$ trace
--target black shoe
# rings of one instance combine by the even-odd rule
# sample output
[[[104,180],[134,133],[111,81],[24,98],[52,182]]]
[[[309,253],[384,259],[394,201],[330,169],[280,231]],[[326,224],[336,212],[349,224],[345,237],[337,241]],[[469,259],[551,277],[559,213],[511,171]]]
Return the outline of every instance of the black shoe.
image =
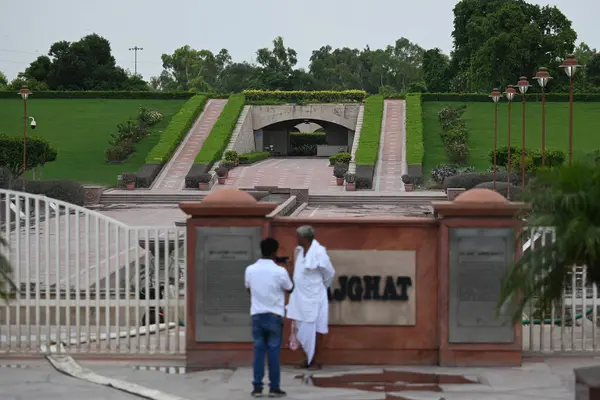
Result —
[[[269,393],[269,397],[272,398],[277,398],[286,396],[287,394],[286,392],[279,389],[270,389]]]
[[[256,398],[263,397],[263,389],[261,388],[255,387],[251,393],[251,396]]]

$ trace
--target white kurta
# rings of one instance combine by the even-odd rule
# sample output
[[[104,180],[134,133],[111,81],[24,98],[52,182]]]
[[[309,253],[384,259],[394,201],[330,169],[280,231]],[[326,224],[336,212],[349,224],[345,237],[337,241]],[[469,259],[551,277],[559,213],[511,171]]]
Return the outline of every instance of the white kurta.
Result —
[[[327,289],[330,285],[335,274],[334,269],[324,247],[314,240],[305,256],[302,246],[296,249],[296,255],[293,280],[294,280],[294,289],[290,296],[287,308],[287,318],[294,320],[296,329],[296,338],[304,350],[309,364],[314,357],[317,333],[324,334],[328,333],[328,306]]]

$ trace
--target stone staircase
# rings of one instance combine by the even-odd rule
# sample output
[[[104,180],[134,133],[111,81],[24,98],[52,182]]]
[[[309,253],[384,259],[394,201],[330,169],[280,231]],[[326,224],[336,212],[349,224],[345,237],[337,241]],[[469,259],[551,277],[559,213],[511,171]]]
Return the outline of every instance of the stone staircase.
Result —
[[[151,190],[159,192],[171,192],[183,189],[185,184],[185,177],[193,165],[194,159],[202,147],[204,142],[221,113],[228,99],[212,99],[207,102],[203,111],[196,120],[188,133],[169,162],[163,169],[152,186]]]
[[[353,140],[351,152],[351,159],[348,170],[349,173],[356,173],[356,161],[355,163],[356,152],[359,144],[362,128],[364,116],[364,106],[360,106],[359,111],[357,118],[355,133]]]
[[[406,173],[407,168],[405,161],[405,100],[385,100],[383,120],[378,161],[374,186],[375,190],[382,192],[396,192],[403,191],[404,187],[401,176]]]

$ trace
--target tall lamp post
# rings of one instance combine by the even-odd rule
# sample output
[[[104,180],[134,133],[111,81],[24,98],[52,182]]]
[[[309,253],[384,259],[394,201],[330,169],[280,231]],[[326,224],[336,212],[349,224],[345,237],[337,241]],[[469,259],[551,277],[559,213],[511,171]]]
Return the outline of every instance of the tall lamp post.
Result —
[[[494,88],[492,92],[489,97],[494,101],[494,124],[493,159],[493,185],[494,191],[496,188],[497,163],[497,142],[498,120],[498,102],[503,96],[498,88]]]
[[[560,67],[564,69],[566,73],[570,80],[569,93],[569,145],[568,164],[570,168],[572,165],[572,150],[573,128],[573,79],[578,68],[582,66],[578,65],[574,55],[570,54],[566,58],[560,66]]]
[[[22,98],[24,102],[23,130],[23,171],[22,190],[25,191],[26,185],[26,152],[27,146],[26,148],[27,134],[27,124],[28,120],[27,115],[27,98],[33,93],[24,85],[18,93]]]
[[[525,180],[525,175],[526,141],[526,94],[530,86],[530,85],[526,77],[521,76],[517,84],[517,86],[521,94],[522,98],[522,135],[521,158],[521,172],[522,178],[521,185],[522,191],[524,190]]]
[[[545,104],[545,88],[550,80],[553,79],[550,75],[545,67],[540,67],[534,78],[540,86],[542,90],[542,167],[545,167],[546,155],[546,145],[545,141],[546,137],[546,127]]]
[[[508,101],[508,141],[507,164],[507,197],[510,201],[510,189],[511,167],[511,160],[512,162],[511,155],[511,107],[512,101],[517,93],[513,85],[508,85],[508,86],[504,93]]]

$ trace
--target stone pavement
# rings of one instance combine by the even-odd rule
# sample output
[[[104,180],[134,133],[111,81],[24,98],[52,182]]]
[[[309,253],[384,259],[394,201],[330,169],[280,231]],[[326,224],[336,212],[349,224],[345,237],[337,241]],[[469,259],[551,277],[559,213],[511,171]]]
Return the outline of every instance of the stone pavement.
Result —
[[[381,192],[395,192],[404,191],[404,187],[401,178],[403,172],[405,160],[405,100],[385,100],[384,123],[380,141],[379,160],[374,183],[375,190]]]
[[[405,371],[433,374],[457,375],[480,382],[471,384],[438,384],[440,391],[427,390],[426,382],[414,383],[400,391],[390,390],[390,384],[368,391],[344,388],[323,388],[312,386],[301,379],[295,378],[302,372],[285,366],[282,375],[282,388],[288,392],[288,399],[345,399],[360,400],[379,399],[396,400],[401,399],[428,400],[432,399],[461,400],[573,399],[574,391],[573,368],[600,364],[600,358],[554,358],[535,363],[525,363],[521,368],[453,368],[431,367],[384,367],[389,374]],[[250,368],[242,368],[235,370],[215,370],[184,374],[170,374],[160,371],[144,370],[122,365],[104,365],[96,363],[82,363],[98,374],[123,380],[187,399],[250,399],[249,392],[252,372]],[[104,399],[130,399],[135,398],[116,390],[90,384],[58,374],[47,364],[20,369],[0,368],[0,400],[41,398],[48,399],[72,397],[89,400]],[[374,367],[327,367],[314,373],[313,381],[324,378],[360,373],[363,378],[369,374],[380,374],[383,369]],[[358,382],[350,381],[348,385],[358,387]]]

